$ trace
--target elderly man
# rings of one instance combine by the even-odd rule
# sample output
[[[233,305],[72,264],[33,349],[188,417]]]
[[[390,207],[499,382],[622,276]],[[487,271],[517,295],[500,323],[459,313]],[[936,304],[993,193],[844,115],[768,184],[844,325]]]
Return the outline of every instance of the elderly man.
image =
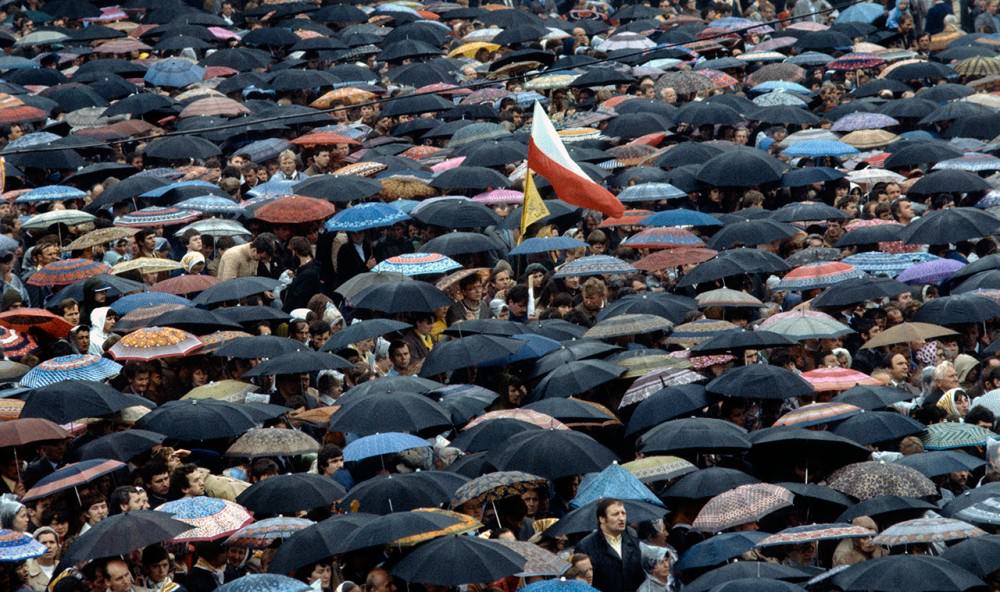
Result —
[[[589,556],[593,565],[593,586],[603,592],[628,592],[636,589],[644,581],[638,537],[628,529],[626,509],[622,501],[610,498],[600,501],[597,506],[598,529],[580,541],[575,547],[575,551]]]
[[[941,362],[935,367],[933,377],[933,387],[930,393],[924,398],[923,407],[934,407],[943,394],[948,391],[959,386],[959,380],[957,371],[953,363],[947,360]]]

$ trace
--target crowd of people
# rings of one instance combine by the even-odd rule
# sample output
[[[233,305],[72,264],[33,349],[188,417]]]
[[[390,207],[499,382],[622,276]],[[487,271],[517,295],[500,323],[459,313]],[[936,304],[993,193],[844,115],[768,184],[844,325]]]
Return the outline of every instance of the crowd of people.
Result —
[[[557,592],[794,592],[803,590],[945,592],[1000,588],[1000,435],[1000,324],[1000,97],[998,2],[758,0],[609,4],[595,0],[497,3],[151,2],[26,1],[0,6],[0,185],[0,590],[19,592],[252,592],[441,590]]]

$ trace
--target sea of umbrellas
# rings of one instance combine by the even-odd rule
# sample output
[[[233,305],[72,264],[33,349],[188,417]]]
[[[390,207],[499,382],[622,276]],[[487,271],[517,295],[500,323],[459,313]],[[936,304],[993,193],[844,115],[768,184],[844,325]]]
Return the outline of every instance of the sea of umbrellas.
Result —
[[[105,2],[6,3],[0,31],[0,350],[0,589],[18,591],[283,592],[463,588],[512,592],[657,592],[685,588],[692,592],[960,592],[1000,587],[1000,338],[1000,36],[962,30],[955,16],[863,2],[782,10],[759,0],[734,16],[732,5],[561,3],[468,6],[444,1],[206,3],[206,11],[179,0]],[[544,109],[578,170],[624,205],[622,214],[529,173],[535,107]],[[608,499],[624,506],[629,527],[618,539],[603,514]],[[606,556],[573,553],[583,539],[606,547]]]

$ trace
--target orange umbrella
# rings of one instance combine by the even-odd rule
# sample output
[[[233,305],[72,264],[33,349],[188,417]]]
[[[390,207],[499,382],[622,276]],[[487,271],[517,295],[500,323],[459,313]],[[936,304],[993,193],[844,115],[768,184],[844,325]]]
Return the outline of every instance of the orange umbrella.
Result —
[[[29,329],[33,327],[46,333],[56,338],[62,338],[68,335],[72,327],[68,321],[44,309],[34,308],[19,308],[0,313],[0,325],[26,334]]]
[[[327,109],[337,105],[354,105],[370,101],[378,97],[375,93],[352,87],[346,87],[330,91],[321,96],[311,103],[309,106],[320,109]]]
[[[342,135],[331,132],[313,132],[291,140],[291,143],[300,146],[318,146],[341,145],[345,144],[350,145],[358,145],[357,141]]]
[[[258,208],[255,215],[257,219],[276,224],[298,224],[327,219],[337,211],[335,205],[325,200],[297,195],[289,196],[281,197]]]

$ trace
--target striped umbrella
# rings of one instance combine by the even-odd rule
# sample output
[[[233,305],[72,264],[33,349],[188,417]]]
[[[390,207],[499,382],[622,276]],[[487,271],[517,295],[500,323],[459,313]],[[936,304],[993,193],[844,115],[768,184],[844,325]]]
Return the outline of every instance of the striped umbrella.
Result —
[[[348,208],[337,213],[325,223],[324,228],[329,232],[358,232],[371,229],[387,227],[410,219],[409,215],[390,205],[378,202],[359,204]]]
[[[52,185],[33,189],[20,195],[15,199],[15,203],[36,203],[56,201],[66,201],[78,199],[82,199],[87,196],[87,193],[77,188],[63,185]]]
[[[636,379],[626,391],[619,406],[620,409],[630,405],[638,403],[648,398],[658,391],[671,386],[679,386],[704,380],[704,376],[690,370],[682,368],[661,368],[652,371]]]
[[[195,527],[177,536],[172,542],[194,542],[215,540],[231,535],[252,522],[253,518],[241,505],[223,499],[201,496],[183,498],[162,504],[154,510],[171,514],[173,518]]]
[[[871,274],[895,277],[916,264],[939,259],[938,257],[923,252],[907,253],[886,253],[878,251],[870,251],[852,255],[845,257],[842,261],[851,265],[860,270]]]
[[[18,563],[41,556],[48,552],[47,547],[34,539],[31,535],[13,530],[4,529],[0,529],[0,563]]]
[[[942,422],[928,426],[926,433],[923,437],[924,447],[928,450],[944,450],[968,447],[985,446],[989,440],[1000,438],[998,434],[974,424],[951,422]]]
[[[32,338],[25,334],[21,334],[14,330],[3,328],[0,332],[0,346],[3,350],[4,355],[6,359],[17,360],[29,354],[37,349],[37,345]]]
[[[861,408],[851,404],[834,402],[822,402],[805,405],[785,414],[775,421],[774,426],[785,426],[806,427],[825,424],[842,420],[862,412]]]
[[[779,313],[769,317],[759,325],[759,329],[770,331],[797,341],[812,339],[831,338],[838,337],[854,332],[850,327],[836,320],[828,314],[816,311],[802,309]]]
[[[25,404],[26,402],[18,399],[4,398],[0,398],[0,421],[11,421],[19,418]]]
[[[203,343],[195,336],[187,332],[171,327],[148,327],[127,334],[108,351],[114,359],[130,361],[148,361],[165,358],[182,357],[203,347]]]
[[[896,279],[901,282],[909,284],[939,284],[949,279],[960,269],[965,266],[961,262],[946,258],[940,258],[933,260],[927,261],[913,265],[898,275]]]
[[[151,206],[115,218],[114,222],[115,226],[122,226],[134,228],[145,228],[184,224],[197,220],[202,214],[201,212],[186,210],[174,207],[167,207]]]
[[[277,540],[287,539],[299,531],[316,523],[311,520],[301,518],[279,517],[259,521],[248,525],[233,533],[224,543],[225,545],[257,549],[265,549],[269,547]]]
[[[705,243],[690,231],[679,227],[664,226],[649,228],[627,238],[620,245],[631,248],[662,249],[684,247],[704,247]]]
[[[764,483],[754,484],[742,485],[714,497],[708,501],[698,514],[692,524],[695,529],[706,532],[717,532],[740,525],[752,523],[775,511],[792,505],[793,493],[781,486]]]
[[[817,392],[830,391],[843,391],[858,386],[873,386],[882,385],[879,381],[868,375],[848,368],[818,368],[801,374],[802,378],[809,382]]]
[[[1000,74],[1000,60],[995,57],[975,56],[960,61],[953,66],[956,72],[962,76],[978,78],[981,77]]]
[[[519,205],[523,203],[524,197],[523,193],[517,190],[505,189],[497,189],[475,195],[472,199],[477,202],[489,205],[502,204],[512,204]]]
[[[47,497],[59,492],[86,484],[98,478],[111,473],[128,465],[117,460],[93,459],[69,464],[57,470],[40,480],[29,490],[25,494],[22,501],[28,502]]]
[[[913,519],[897,523],[889,527],[873,539],[874,544],[890,546],[951,541],[986,535],[987,533],[979,528],[961,520],[950,518],[935,517]]]
[[[33,368],[20,379],[21,386],[32,388],[37,388],[69,380],[78,380],[102,382],[118,375],[122,369],[121,365],[109,359],[93,354],[74,354],[46,360]]]
[[[487,421],[504,418],[514,419],[535,425],[544,429],[569,430],[567,426],[549,415],[528,409],[512,409],[508,410],[501,410],[488,412],[469,421],[462,429],[463,431],[468,430]]]
[[[980,501],[965,508],[954,514],[955,518],[981,524],[1000,525],[1000,498],[992,497],[988,497]]]
[[[667,344],[678,345],[688,348],[706,341],[726,332],[741,330],[734,324],[723,320],[702,319],[676,326],[667,339]]]
[[[852,538],[862,538],[875,536],[878,532],[862,527],[847,523],[829,523],[825,524],[813,524],[791,527],[767,536],[756,545],[762,547],[799,544],[818,541]]]
[[[786,274],[776,288],[784,290],[803,291],[824,288],[848,279],[864,277],[864,272],[847,263],[839,262],[822,262],[800,266]]]
[[[73,258],[56,261],[48,264],[35,272],[28,278],[27,283],[34,286],[43,287],[54,287],[63,286],[86,280],[93,276],[108,272],[111,268],[102,262],[78,258]]]
[[[436,274],[443,274],[464,267],[445,255],[437,253],[410,253],[391,257],[381,262],[372,268],[372,272],[378,273],[387,272],[399,273],[408,276],[414,276]]]
[[[564,277],[577,277],[603,275],[630,274],[637,271],[632,265],[618,258],[606,255],[591,255],[574,260],[559,267],[553,277],[559,278]]]

